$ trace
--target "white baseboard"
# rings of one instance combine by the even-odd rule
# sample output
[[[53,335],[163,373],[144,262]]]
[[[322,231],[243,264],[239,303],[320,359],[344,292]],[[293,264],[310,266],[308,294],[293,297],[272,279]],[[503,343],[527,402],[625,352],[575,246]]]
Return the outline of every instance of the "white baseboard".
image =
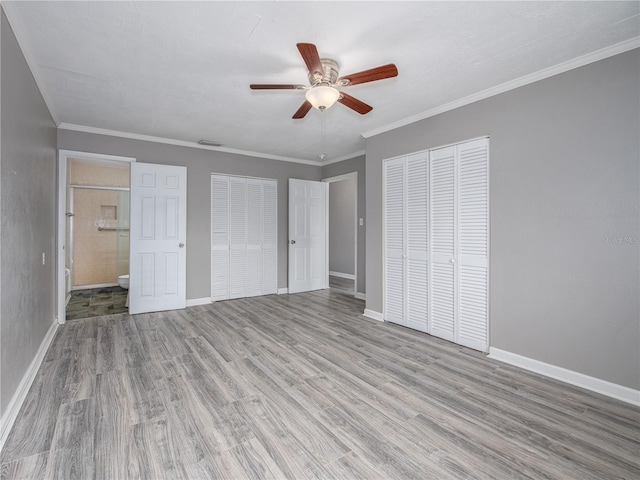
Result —
[[[20,410],[32,384],[58,328],[58,322],[54,320],[42,341],[36,354],[25,373],[4,414],[0,420],[0,450],[1,452]]]
[[[188,299],[186,301],[186,307],[188,307],[202,305],[213,303],[211,297],[202,297],[204,298]]]
[[[332,271],[329,271],[329,275],[332,276],[353,280],[355,280],[355,276],[354,274],[350,274]]]
[[[640,390],[636,390],[570,370],[513,353],[495,348],[490,348],[489,353],[490,358],[512,365],[592,391],[638,406],[640,406]]]
[[[379,312],[378,312],[368,309],[365,308],[363,315],[363,316],[379,321],[384,321],[383,314]]]
[[[366,300],[366,295],[365,293],[357,292],[354,295],[355,298],[358,299],[362,300]]]
[[[286,287],[282,288],[278,288],[277,293],[279,295],[284,294],[288,294],[288,288]]]

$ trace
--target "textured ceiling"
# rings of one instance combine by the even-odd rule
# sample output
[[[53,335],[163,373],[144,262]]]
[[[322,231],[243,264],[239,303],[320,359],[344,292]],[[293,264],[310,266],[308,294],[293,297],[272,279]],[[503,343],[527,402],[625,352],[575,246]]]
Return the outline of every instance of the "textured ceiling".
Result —
[[[363,133],[376,130],[471,95],[639,36],[639,2],[275,2],[3,2],[8,15],[57,122],[192,142],[205,138],[222,143],[226,148],[315,161],[325,149],[328,162],[364,150]],[[321,57],[337,59],[342,75],[390,63],[398,65],[399,77],[345,88],[349,94],[375,107],[364,117],[338,104],[325,112],[326,144],[322,146],[320,111],[314,109],[302,120],[290,119],[304,100],[304,91],[250,91],[249,83],[308,83],[306,68],[295,46],[299,42],[316,43]]]

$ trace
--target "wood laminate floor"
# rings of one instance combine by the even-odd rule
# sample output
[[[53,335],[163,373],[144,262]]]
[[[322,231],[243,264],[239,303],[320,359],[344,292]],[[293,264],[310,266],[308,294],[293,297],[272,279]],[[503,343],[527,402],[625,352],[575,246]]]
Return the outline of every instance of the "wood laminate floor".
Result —
[[[331,275],[329,277],[329,288],[337,292],[345,293],[350,294],[353,296],[355,292],[355,281],[352,279],[348,279]]]
[[[181,479],[430,479],[469,478],[638,479],[640,475],[640,409],[490,360],[480,353],[393,324],[376,322],[362,317],[363,303],[347,295],[326,290],[309,293],[234,300],[178,311],[130,316],[124,314],[69,322],[60,327],[0,457],[2,479]]]

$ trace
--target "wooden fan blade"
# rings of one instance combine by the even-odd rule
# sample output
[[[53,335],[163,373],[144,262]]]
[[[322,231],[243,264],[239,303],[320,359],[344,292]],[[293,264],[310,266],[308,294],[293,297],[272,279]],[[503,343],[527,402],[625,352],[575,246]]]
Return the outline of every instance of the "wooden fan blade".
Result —
[[[337,82],[345,81],[349,82],[344,85],[353,85],[370,82],[393,77],[398,75],[397,67],[393,64],[389,64],[383,66],[340,77]]]
[[[316,73],[322,74],[323,76],[324,72],[316,46],[314,44],[306,43],[298,43],[297,47],[308,69],[312,76]]]
[[[344,105],[363,115],[371,111],[373,107],[345,93],[340,92],[341,96],[338,101],[339,102]]]
[[[292,117],[294,119],[301,119],[305,117],[307,113],[311,110],[312,106],[308,101],[305,101]]]
[[[287,89],[303,89],[307,88],[303,85],[289,84],[251,84],[249,89],[256,90],[266,90]]]

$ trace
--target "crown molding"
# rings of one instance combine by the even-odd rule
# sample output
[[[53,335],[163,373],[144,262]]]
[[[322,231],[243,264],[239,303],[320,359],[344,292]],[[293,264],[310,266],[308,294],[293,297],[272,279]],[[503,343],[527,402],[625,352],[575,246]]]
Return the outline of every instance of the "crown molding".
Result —
[[[414,123],[457,108],[497,95],[565,72],[640,47],[640,37],[636,37],[550,67],[498,85],[423,112],[361,134],[365,139]]]
[[[112,130],[95,127],[66,123],[64,122],[58,125],[58,129],[117,137],[173,145],[227,153],[247,156],[309,165],[314,166],[321,166],[325,164],[317,161],[300,159],[244,150],[203,145],[193,142],[154,136]]]
[[[19,14],[15,10],[14,2],[2,2],[1,7],[4,11],[11,28],[24,57],[30,71],[53,120],[57,126],[60,122],[59,116],[54,107],[54,103],[51,96],[45,86],[45,84],[38,72],[37,63],[34,58],[30,44],[27,39]]]
[[[333,159],[321,163],[321,166],[325,166],[351,159],[359,156],[363,156],[367,153],[366,152],[365,150],[361,150]]]

